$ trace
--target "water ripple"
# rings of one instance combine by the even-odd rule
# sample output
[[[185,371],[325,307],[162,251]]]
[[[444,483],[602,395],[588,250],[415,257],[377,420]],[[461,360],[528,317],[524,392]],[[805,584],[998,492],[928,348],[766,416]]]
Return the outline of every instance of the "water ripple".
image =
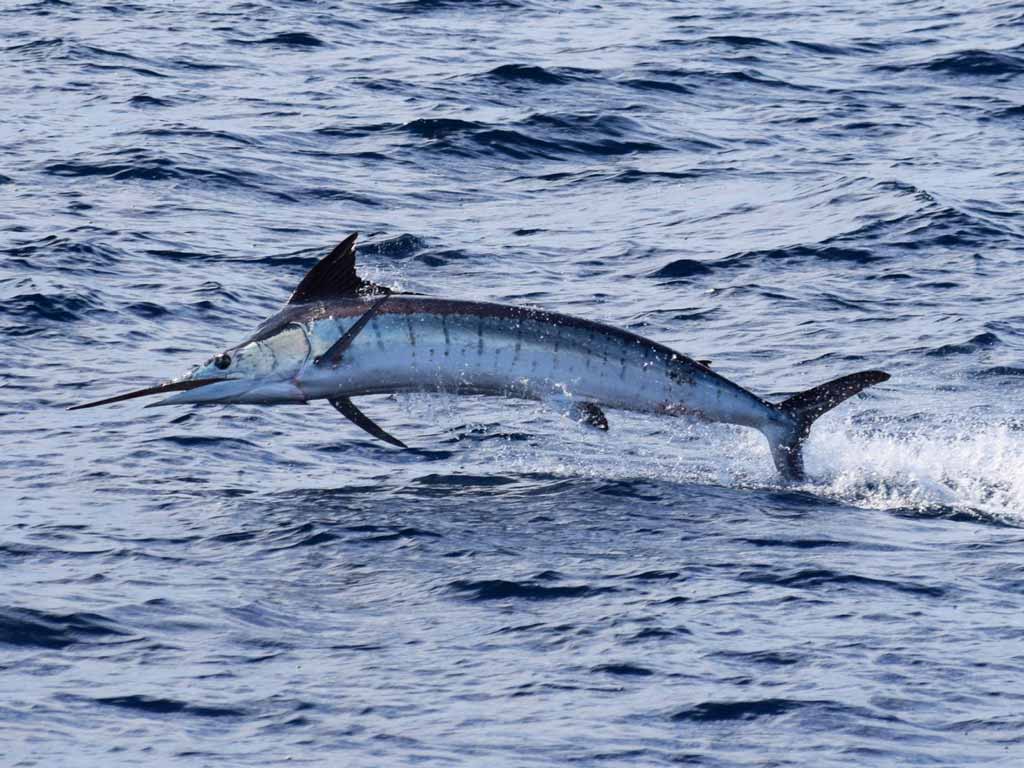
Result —
[[[1022,641],[1024,514],[1024,281],[1024,175],[1019,167],[1023,14],[1013,3],[820,6],[438,0],[198,4],[25,0],[0,6],[5,30],[0,228],[0,543],[4,754],[12,764],[122,763],[455,765],[1006,765],[1024,738],[1022,661],[1010,651]],[[171,377],[247,337],[331,247],[357,230],[361,275],[403,291],[538,306],[628,328],[677,349],[773,403],[856,369],[884,368],[893,378],[821,418],[807,437],[807,482],[780,485],[763,437],[754,431],[608,409],[609,433],[592,434],[543,403],[420,395],[363,397],[358,406],[415,448],[396,451],[350,425],[327,405],[143,408],[141,402],[67,413],[65,405]]]

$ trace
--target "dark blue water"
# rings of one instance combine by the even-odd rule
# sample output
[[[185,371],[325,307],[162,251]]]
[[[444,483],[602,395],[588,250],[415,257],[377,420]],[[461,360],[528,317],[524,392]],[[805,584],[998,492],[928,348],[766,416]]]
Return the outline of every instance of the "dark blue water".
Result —
[[[1012,2],[672,3],[402,1],[104,2],[7,0],[0,10],[0,760],[5,765],[649,766],[1022,765],[1024,753],[1024,8]],[[780,398],[850,371],[882,367],[894,378],[819,421],[806,450],[812,481],[781,486],[757,433],[612,412],[610,434],[592,434],[538,404],[438,397],[366,398],[365,410],[416,449],[398,452],[352,427],[327,406],[145,409],[138,403],[68,414],[63,406],[167,378],[239,340],[280,304],[314,261],[350,231],[360,231],[365,275],[403,289],[540,306],[622,326],[694,355],[759,394]]]

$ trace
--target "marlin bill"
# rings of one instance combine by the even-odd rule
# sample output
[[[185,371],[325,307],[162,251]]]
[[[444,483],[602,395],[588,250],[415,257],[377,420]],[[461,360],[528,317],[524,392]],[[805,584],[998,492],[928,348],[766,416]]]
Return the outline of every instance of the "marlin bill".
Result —
[[[815,419],[865,388],[889,380],[888,373],[872,370],[850,374],[776,403],[769,403],[710,369],[709,365],[628,331],[576,317],[530,308],[395,292],[359,278],[355,264],[356,234],[352,234],[310,270],[294,291],[285,307],[258,327],[251,337],[166,383],[71,407],[72,411],[155,394],[174,393],[154,405],[233,403],[283,404],[325,399],[341,414],[368,433],[397,447],[407,447],[354,405],[353,398],[373,394],[418,392],[497,396],[561,402],[575,419],[599,429],[609,429],[604,409],[619,409],[740,425],[760,430],[767,438],[776,468],[786,480],[804,477],[802,446]]]

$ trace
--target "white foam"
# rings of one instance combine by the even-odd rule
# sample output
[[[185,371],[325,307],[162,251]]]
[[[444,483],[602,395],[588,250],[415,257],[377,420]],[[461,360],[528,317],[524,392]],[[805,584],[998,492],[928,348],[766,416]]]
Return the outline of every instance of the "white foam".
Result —
[[[912,510],[928,513],[962,512],[1016,524],[1024,524],[1024,431],[1015,423],[952,422],[945,416],[921,419],[910,425],[881,421],[866,426],[832,413],[816,423],[804,451],[809,480],[795,487],[813,494],[863,508]],[[512,422],[520,422],[522,431],[538,435],[534,441],[488,441],[477,446],[474,462],[496,473],[538,473],[612,480],[643,479],[758,489],[785,487],[775,471],[764,437],[754,430],[718,425],[704,425],[637,414],[610,413],[611,432],[603,433],[581,426],[542,405],[494,409],[493,401],[484,410],[515,431]],[[461,416],[465,424],[467,402],[452,397],[418,396],[405,401],[414,411],[428,406],[433,416],[456,423]]]
[[[908,509],[923,512],[964,512],[1017,524],[1024,523],[1024,434],[1004,424],[974,426],[958,432],[941,425],[919,425],[907,432],[868,428],[832,421],[817,427],[804,449],[809,480],[796,487],[804,491],[867,509]],[[549,446],[541,453],[513,445],[505,456],[520,472],[528,468],[551,473],[613,479],[641,478],[755,488],[782,487],[771,461],[765,439],[755,431],[733,428],[674,425],[665,432],[605,441],[575,437],[575,445]],[[658,448],[643,449],[641,441]]]
[[[865,429],[833,423],[815,429],[805,449],[806,463],[810,476],[819,479],[814,485],[816,491],[863,507],[876,508],[908,508],[923,511],[945,509],[975,513],[1014,523],[1024,522],[1024,434],[1010,424],[917,424],[913,428]]]

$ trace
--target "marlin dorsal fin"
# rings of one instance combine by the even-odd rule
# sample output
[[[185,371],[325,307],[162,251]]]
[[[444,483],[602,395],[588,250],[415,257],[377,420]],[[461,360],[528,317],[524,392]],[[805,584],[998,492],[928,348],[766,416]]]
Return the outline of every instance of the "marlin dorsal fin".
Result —
[[[294,291],[289,300],[288,304],[296,304],[340,298],[386,294],[390,293],[389,289],[363,280],[357,275],[355,267],[355,242],[359,233],[352,233],[309,271]]]

